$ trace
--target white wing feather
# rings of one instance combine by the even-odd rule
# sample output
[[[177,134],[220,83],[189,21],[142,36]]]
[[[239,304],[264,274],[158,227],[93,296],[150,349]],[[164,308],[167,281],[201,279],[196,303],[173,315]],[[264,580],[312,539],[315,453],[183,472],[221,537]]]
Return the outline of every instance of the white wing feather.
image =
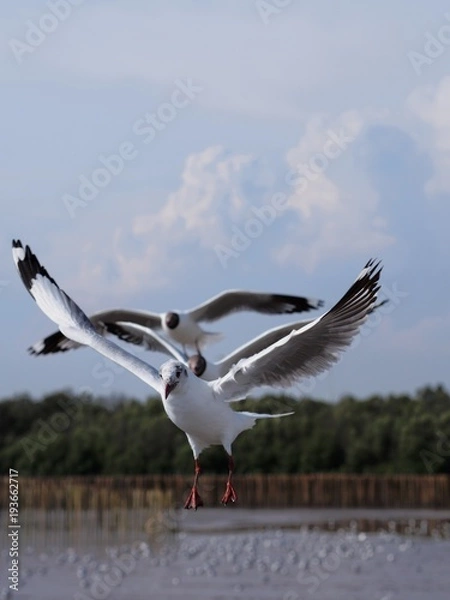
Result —
[[[20,241],[13,241],[13,257],[20,275],[25,286],[40,308],[46,315],[50,319],[57,324],[61,332],[70,339],[77,343],[89,346],[98,352],[130,371],[160,393],[160,383],[158,373],[154,368],[98,334],[86,315],[81,309],[64,291],[60,289],[56,282],[40,264],[37,258],[28,246],[24,249]]]
[[[347,293],[330,310],[301,328],[293,331],[286,336],[251,357],[240,360],[226,375],[209,383],[217,397],[225,401],[232,401],[243,397],[256,387],[265,385],[287,387],[304,377],[316,376],[337,362],[342,352],[351,345],[352,341],[374,306],[377,298],[381,268],[377,262],[369,261]]]

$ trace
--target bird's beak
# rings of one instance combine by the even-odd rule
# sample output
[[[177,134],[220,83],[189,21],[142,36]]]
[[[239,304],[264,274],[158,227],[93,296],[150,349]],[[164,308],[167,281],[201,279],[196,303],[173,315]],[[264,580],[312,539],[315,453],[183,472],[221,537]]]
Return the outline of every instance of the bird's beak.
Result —
[[[176,387],[176,384],[166,383],[165,388],[165,399],[167,399],[172,390]]]

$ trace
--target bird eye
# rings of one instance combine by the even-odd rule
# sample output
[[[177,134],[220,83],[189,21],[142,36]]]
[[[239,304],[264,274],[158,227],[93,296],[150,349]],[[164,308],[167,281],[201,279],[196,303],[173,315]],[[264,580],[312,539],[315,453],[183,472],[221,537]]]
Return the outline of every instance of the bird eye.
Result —
[[[179,378],[181,375],[181,371],[179,370],[177,370],[176,373],[177,378]]]

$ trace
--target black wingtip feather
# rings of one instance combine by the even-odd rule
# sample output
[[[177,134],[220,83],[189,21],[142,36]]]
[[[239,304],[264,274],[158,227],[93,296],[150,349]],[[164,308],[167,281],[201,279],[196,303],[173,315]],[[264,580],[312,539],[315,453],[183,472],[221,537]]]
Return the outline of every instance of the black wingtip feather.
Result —
[[[45,268],[40,263],[35,254],[31,250],[27,244],[24,249],[20,240],[13,240],[12,245],[14,249],[21,249],[24,251],[24,255],[21,259],[16,252],[14,253],[14,257],[18,271],[26,288],[31,294],[31,290],[33,283],[37,275],[41,275],[47,278],[55,285],[59,287],[55,280],[51,277]]]
[[[348,300],[365,291],[371,293],[371,305],[375,304],[377,298],[377,294],[381,286],[379,282],[383,267],[380,260],[370,259],[364,267],[362,271],[367,270],[363,275],[361,273],[350,288],[337,304],[333,308],[332,310],[338,310],[345,306]]]
[[[271,298],[274,303],[273,313],[280,312],[280,306],[283,306],[283,312],[286,314],[290,314],[300,312],[308,312],[319,308],[324,305],[324,301],[305,297],[299,297],[290,295],[272,294]]]
[[[108,333],[110,333],[114,335],[123,341],[137,345],[141,345],[143,341],[143,337],[136,334],[131,333],[116,323],[112,322],[102,322],[103,325]]]
[[[60,332],[58,331],[43,339],[40,343],[37,343],[27,349],[28,353],[33,356],[40,356],[59,353],[66,352],[70,349],[61,344],[68,339]]]

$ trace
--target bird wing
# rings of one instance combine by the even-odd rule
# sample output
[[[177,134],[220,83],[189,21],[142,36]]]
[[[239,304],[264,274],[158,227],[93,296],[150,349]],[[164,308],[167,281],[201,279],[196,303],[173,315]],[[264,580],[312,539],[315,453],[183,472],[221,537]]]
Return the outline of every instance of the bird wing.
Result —
[[[350,346],[359,329],[376,302],[381,270],[380,263],[370,260],[346,293],[331,309],[305,326],[292,332],[258,353],[237,363],[225,376],[209,383],[217,397],[225,401],[231,401],[244,396],[253,388],[264,385],[287,387],[303,377],[315,376],[324,371],[337,362],[343,350]]]
[[[142,346],[151,351],[158,352],[169,355],[187,365],[188,356],[168,341],[149,329],[143,326],[127,323],[119,322],[115,323],[111,322],[104,322],[105,331],[112,334],[122,340],[132,344]]]
[[[53,321],[57,324],[64,335],[75,342],[89,346],[95,350],[133,373],[160,393],[161,387],[157,370],[143,361],[124,350],[111,341],[98,334],[92,323],[78,305],[59,287],[27,245],[24,250],[22,243],[18,240],[13,240],[13,257],[23,283],[41,310]]]
[[[318,308],[323,305],[323,301],[311,298],[286,295],[254,292],[239,290],[227,290],[215,296],[204,303],[188,311],[187,311],[194,320],[199,321],[213,321],[235,312],[249,310],[261,313],[270,314],[281,314],[288,313],[303,312]]]
[[[112,323],[119,322],[125,322],[140,325],[152,329],[161,329],[161,315],[157,313],[131,309],[109,309],[94,313],[92,316],[96,321],[108,322]]]
[[[314,319],[309,319],[289,323],[267,330],[257,337],[242,345],[215,363],[218,368],[219,376],[223,376],[240,360],[254,355],[276,342],[290,333],[294,330],[299,329],[311,323]],[[373,305],[367,312],[367,316],[388,302],[388,298]]]
[[[69,339],[59,331],[57,331],[28,347],[28,352],[32,355],[38,356],[64,352],[81,347],[81,345]]]
[[[144,326],[157,329],[161,327],[161,317],[157,314],[144,311],[120,309],[110,309],[91,314],[88,318],[94,326],[97,332],[101,335],[105,335],[105,322],[112,324],[116,322],[127,321]],[[28,348],[29,353],[36,356],[64,352],[73,349],[79,348],[81,345],[69,339],[58,330]]]
[[[220,376],[225,375],[239,360],[250,357],[258,353],[287,335],[292,331],[303,327],[313,321],[313,319],[293,322],[267,330],[257,337],[242,345],[227,355],[219,361],[216,362],[216,366],[219,367]]]

